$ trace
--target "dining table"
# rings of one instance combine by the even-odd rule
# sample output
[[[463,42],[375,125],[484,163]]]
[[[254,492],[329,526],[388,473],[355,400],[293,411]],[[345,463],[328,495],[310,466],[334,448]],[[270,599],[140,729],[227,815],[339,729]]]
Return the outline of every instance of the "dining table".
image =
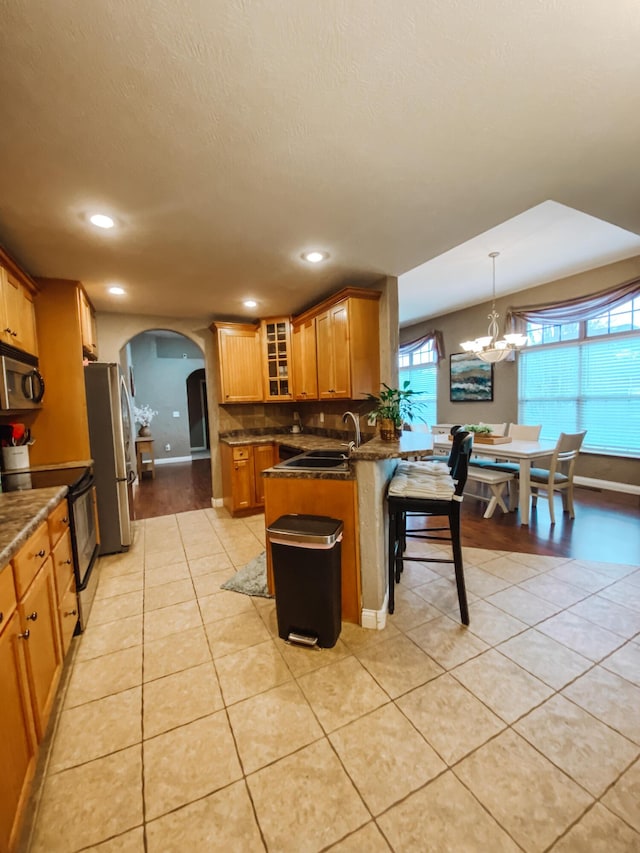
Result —
[[[517,462],[519,466],[519,501],[518,505],[521,525],[529,526],[530,512],[530,474],[532,461],[552,456],[557,441],[542,439],[536,441],[512,439],[508,443],[488,444],[474,441],[472,451],[473,455],[491,458],[495,460]],[[440,449],[452,447],[448,435],[433,435],[434,446]]]

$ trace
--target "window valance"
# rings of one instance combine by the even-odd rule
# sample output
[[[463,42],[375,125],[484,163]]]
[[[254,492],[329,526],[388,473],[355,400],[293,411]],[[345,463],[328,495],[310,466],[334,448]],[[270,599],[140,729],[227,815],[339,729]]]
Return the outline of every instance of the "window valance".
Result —
[[[640,278],[634,278],[626,283],[582,297],[552,303],[527,306],[514,307],[510,309],[507,315],[508,326],[512,327],[526,322],[537,323],[541,325],[561,324],[585,321],[596,317],[621,305],[640,294]]]
[[[431,343],[433,352],[435,353],[435,363],[437,364],[445,356],[443,335],[440,330],[433,330],[419,338],[409,342],[399,345],[399,355],[407,355],[416,352]]]

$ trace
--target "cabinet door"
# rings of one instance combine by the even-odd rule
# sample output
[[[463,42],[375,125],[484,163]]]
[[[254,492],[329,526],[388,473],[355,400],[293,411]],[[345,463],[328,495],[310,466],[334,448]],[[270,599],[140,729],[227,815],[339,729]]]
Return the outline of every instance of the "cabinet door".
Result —
[[[318,387],[316,341],[316,322],[314,317],[293,327],[292,334],[292,354],[294,385],[294,394],[296,399],[301,401],[318,399]]]
[[[35,326],[35,311],[31,293],[21,283],[18,279],[6,270],[3,284],[4,319],[2,327],[3,340],[8,343],[26,352],[37,355],[36,331]]]
[[[62,651],[63,658],[65,657],[69,648],[78,620],[78,605],[75,582],[75,578],[72,573],[66,589],[59,595],[58,604],[58,613]]]
[[[346,302],[336,304],[316,318],[318,381],[318,394],[320,399],[341,399],[350,397],[350,361],[348,323],[348,306]]]
[[[253,450],[254,474],[254,506],[264,506],[264,479],[261,475],[262,471],[275,465],[274,454],[274,444],[266,445],[254,445]]]
[[[61,654],[59,641],[57,604],[53,573],[53,560],[49,557],[24,596],[18,605],[22,634],[29,632],[25,639],[27,670],[36,732],[39,742],[44,737],[47,723],[54,699],[61,668]]]
[[[264,401],[270,401],[293,400],[291,368],[291,343],[290,322],[288,318],[276,318],[262,321],[261,326],[263,357],[263,369]]]
[[[83,350],[85,354],[91,357],[97,357],[97,341],[95,319],[92,307],[84,291],[81,287],[78,290],[78,303],[80,319],[81,334]]]
[[[6,851],[12,848],[18,833],[21,813],[26,802],[31,778],[35,767],[36,745],[25,667],[24,650],[27,641],[20,638],[20,617],[16,610],[0,636],[0,682],[2,699],[0,703],[0,785],[0,850]]]
[[[236,328],[229,327],[218,328],[221,389],[221,403],[262,402],[262,376],[259,328],[240,326]]]

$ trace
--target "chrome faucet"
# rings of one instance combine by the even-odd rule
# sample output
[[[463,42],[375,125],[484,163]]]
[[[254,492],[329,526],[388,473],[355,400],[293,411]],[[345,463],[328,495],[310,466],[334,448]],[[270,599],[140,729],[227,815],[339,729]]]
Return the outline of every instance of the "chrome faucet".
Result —
[[[355,447],[358,448],[361,443],[361,436],[360,432],[359,419],[357,415],[350,411],[346,411],[342,417],[343,423],[347,423],[347,422],[350,417],[353,422],[355,433]]]

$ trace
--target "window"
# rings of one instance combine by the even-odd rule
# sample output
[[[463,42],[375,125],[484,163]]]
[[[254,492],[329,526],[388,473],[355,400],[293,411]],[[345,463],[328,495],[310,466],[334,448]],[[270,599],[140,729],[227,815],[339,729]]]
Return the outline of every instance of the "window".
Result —
[[[528,347],[519,355],[519,421],[523,423],[539,423],[543,425],[541,437],[554,440],[563,432],[575,432],[586,428],[584,448],[598,452],[640,457],[640,297],[636,297],[608,312],[581,322],[553,325],[527,323]]]
[[[401,388],[404,381],[409,380],[410,384],[410,389],[416,392],[416,398],[424,407],[420,414],[420,419],[425,421],[430,425],[437,422],[437,355],[433,340],[430,340],[418,349],[411,352],[400,352],[399,359],[399,380]]]

